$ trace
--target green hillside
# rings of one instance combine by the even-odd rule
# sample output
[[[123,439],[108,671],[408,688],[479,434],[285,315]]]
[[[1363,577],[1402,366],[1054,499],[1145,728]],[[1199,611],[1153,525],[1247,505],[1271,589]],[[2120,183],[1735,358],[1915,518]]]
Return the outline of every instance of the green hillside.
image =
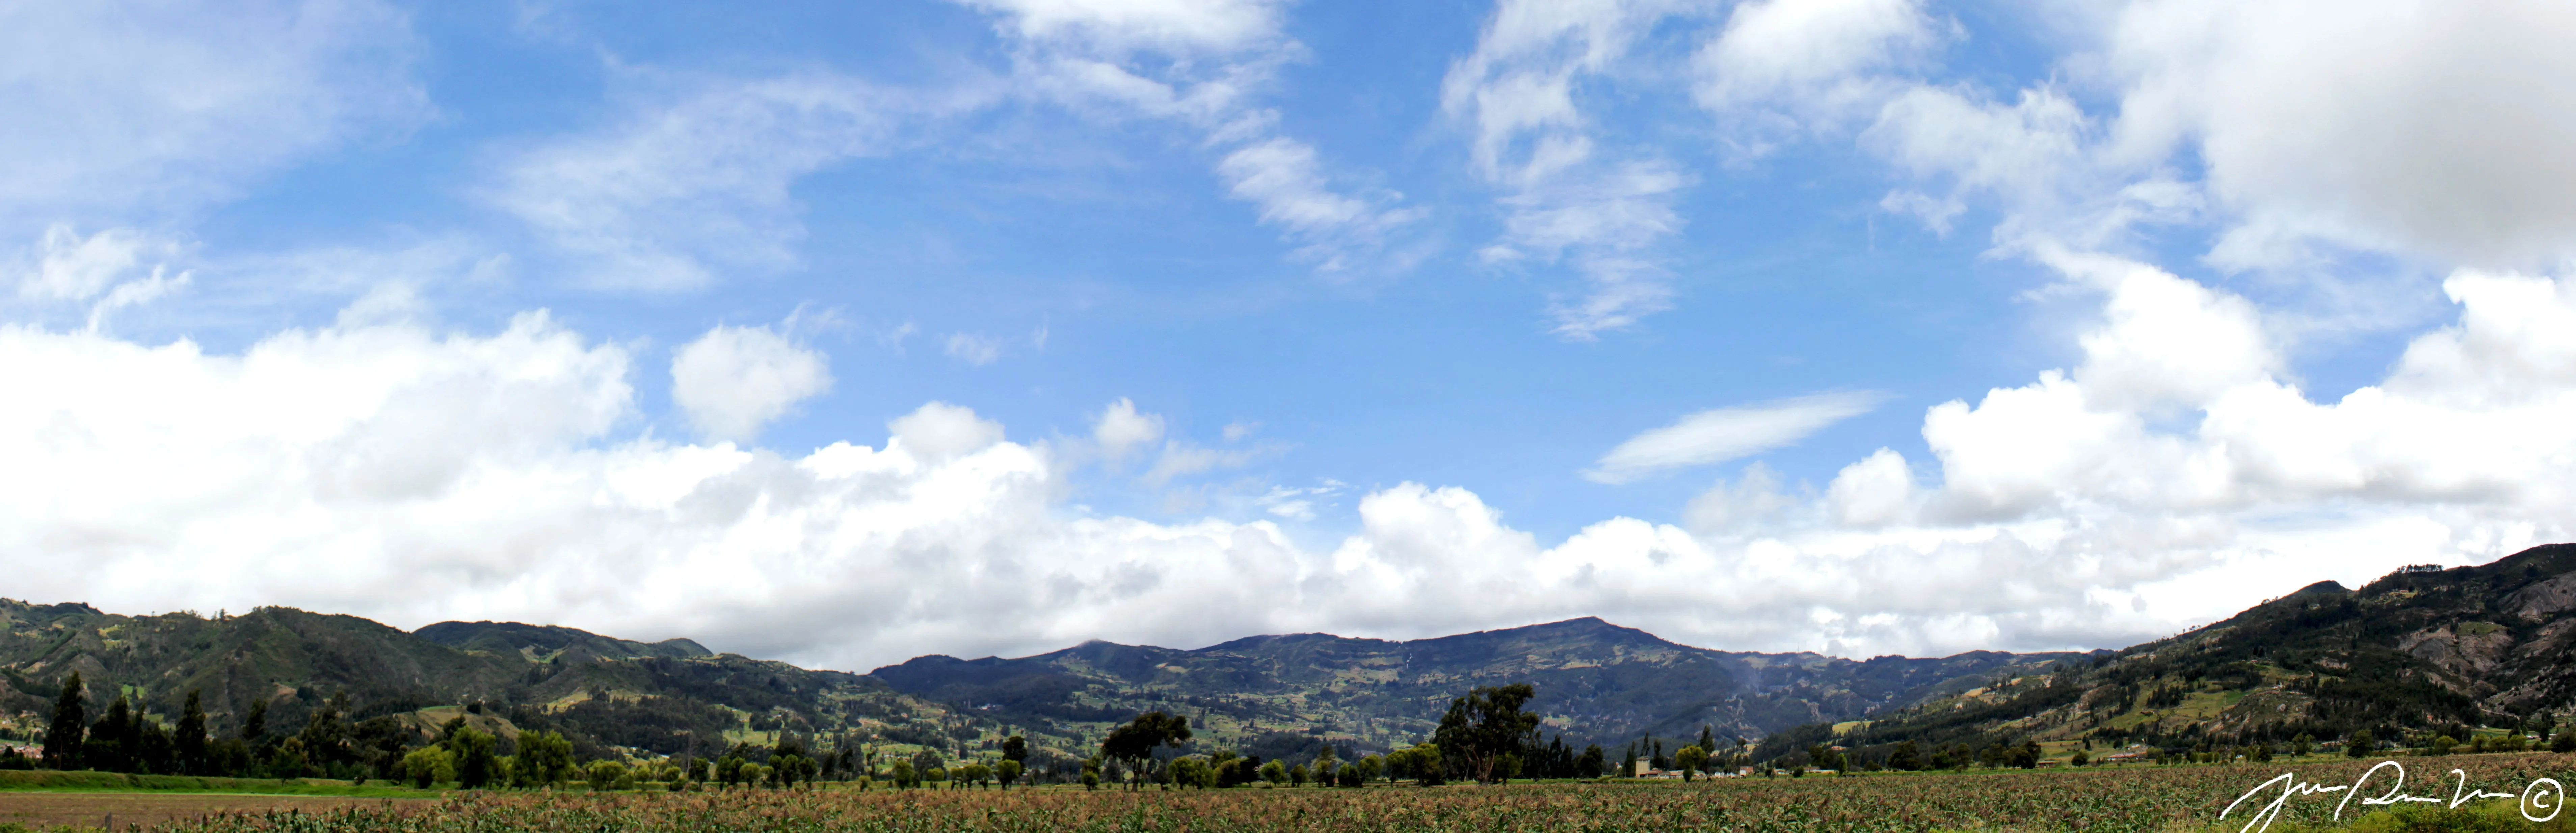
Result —
[[[524,730],[558,730],[587,756],[707,754],[743,742],[771,744],[784,732],[825,747],[864,746],[883,754],[986,755],[1011,733],[1029,737],[1039,768],[1086,757],[1111,725],[1153,708],[1191,716],[1203,745],[1272,755],[1307,752],[1324,743],[1368,752],[1420,741],[1450,699],[1477,685],[1535,682],[1550,736],[1609,744],[1647,734],[1679,739],[1711,726],[1725,734],[1757,737],[1805,722],[1838,720],[1979,685],[1989,676],[2030,670],[2070,655],[1967,654],[1943,659],[1882,658],[1861,662],[1810,654],[1731,653],[1683,646],[1592,618],[1404,643],[1313,634],[1253,637],[1194,651],[1093,642],[1023,659],[923,657],[862,676],[711,652],[685,639],[646,644],[562,627],[488,622],[445,622],[408,633],[361,618],[267,606],[242,615],[121,617],[80,604],[37,605],[0,599],[0,737],[34,743],[64,677],[77,670],[85,680],[93,714],[121,694],[159,724],[172,725],[188,692],[200,692],[215,735],[238,735],[253,702],[267,702],[269,733],[293,732],[333,695],[347,694],[354,731],[390,748],[426,741],[457,718],[510,744]]]
[[[1884,760],[1903,740],[1936,751],[2001,744],[2179,746],[2338,738],[2366,728],[2381,738],[2525,727],[2560,719],[2576,692],[2576,546],[2549,546],[2469,569],[2409,568],[2356,591],[2323,582],[2202,629],[2116,652],[2029,654],[1978,652],[1934,659],[1727,652],[1691,647],[1591,618],[1406,642],[1305,634],[1252,637],[1194,650],[1095,642],[1021,659],[926,656],[861,675],[710,652],[688,639],[646,644],[557,626],[449,621],[408,633],[364,619],[271,607],[236,616],[115,616],[81,604],[0,604],[0,738],[33,742],[63,678],[79,671],[95,709],[122,694],[166,726],[189,691],[201,691],[215,734],[237,733],[253,702],[266,702],[272,731],[292,731],[332,695],[347,694],[357,732],[400,749],[459,719],[509,742],[527,729],[563,732],[583,756],[702,754],[797,735],[815,747],[896,754],[989,755],[1012,733],[1028,737],[1041,773],[1089,754],[1110,727],[1148,709],[1190,716],[1200,749],[1228,748],[1272,758],[1306,755],[1324,743],[1363,754],[1423,740],[1449,700],[1479,685],[1533,682],[1546,737],[1613,747],[1645,735],[1679,742],[1709,728],[1722,737],[1764,739],[1755,758],[1796,755],[1817,742],[1841,743],[1865,760]]]
[[[2380,741],[2486,734],[2541,732],[2567,720],[2576,688],[2576,545],[2549,545],[2470,568],[2409,567],[2356,590],[2324,581],[2195,631],[1926,702],[1882,709],[1865,728],[1845,732],[1838,742],[1868,757],[1884,757],[1900,741],[1913,740],[1919,750],[2023,742],[2191,747],[2340,739],[2364,730]],[[1763,754],[1790,755],[1833,733],[1813,724],[1779,735]]]
[[[582,755],[709,753],[743,741],[771,743],[783,732],[815,738],[897,738],[953,749],[997,741],[1005,725],[979,715],[961,715],[860,676],[710,652],[685,639],[647,645],[564,628],[498,623],[441,623],[412,634],[356,617],[267,606],[242,615],[207,617],[185,612],[140,618],[108,614],[82,604],[40,605],[0,599],[0,738],[25,746],[38,742],[64,678],[76,671],[83,677],[92,716],[122,695],[163,726],[173,725],[189,692],[199,692],[216,736],[238,735],[254,701],[267,701],[270,733],[294,733],[330,696],[346,694],[362,731],[426,740],[448,721],[460,717],[501,737],[504,755],[522,728],[565,733]]]

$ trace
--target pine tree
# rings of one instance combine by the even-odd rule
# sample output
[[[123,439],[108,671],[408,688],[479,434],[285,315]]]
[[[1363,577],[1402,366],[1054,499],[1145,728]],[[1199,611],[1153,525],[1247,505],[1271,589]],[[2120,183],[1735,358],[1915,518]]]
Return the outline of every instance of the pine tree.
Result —
[[[208,766],[208,746],[204,712],[202,708],[200,691],[192,690],[187,696],[173,742],[179,772],[191,775],[206,775]]]
[[[132,772],[139,733],[127,698],[120,695],[109,707],[103,717],[91,727],[84,749],[84,761],[87,767],[94,770],[113,772]]]
[[[75,769],[80,765],[87,727],[85,709],[82,700],[82,679],[76,670],[66,678],[55,705],[52,721],[47,733],[43,755],[43,766],[59,770]]]
[[[266,733],[266,717],[268,709],[268,701],[264,698],[252,703],[242,728],[241,737],[245,742],[256,745]]]

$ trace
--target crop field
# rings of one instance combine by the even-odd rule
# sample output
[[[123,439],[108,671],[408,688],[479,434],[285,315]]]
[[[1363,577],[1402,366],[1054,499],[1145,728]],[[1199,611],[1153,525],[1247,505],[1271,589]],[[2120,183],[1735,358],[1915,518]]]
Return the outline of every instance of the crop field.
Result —
[[[317,816],[362,805],[380,812],[395,811],[398,802],[425,810],[435,806],[433,802],[416,799],[396,799],[282,795],[191,793],[79,793],[14,791],[0,793],[0,831],[12,825],[29,830],[48,830],[66,827],[122,830],[143,829],[184,820],[195,820],[219,815],[254,816],[276,813]]]
[[[459,793],[434,802],[366,802],[318,811],[258,810],[168,821],[156,829],[172,831],[377,831],[411,833],[534,831],[995,831],[1334,833],[1342,831],[1877,831],[2238,831],[2278,795],[2290,794],[2268,830],[2440,830],[2569,833],[2576,828],[2546,780],[2576,781],[2576,758],[2553,755],[2483,755],[2402,759],[2404,782],[2383,768],[2358,790],[2350,788],[2372,763],[2320,763],[2289,766],[2148,766],[2060,771],[1897,774],[1833,777],[1477,786],[1124,791],[1066,789],[864,791],[833,787],[796,791]],[[2269,780],[2287,773],[2302,783],[2346,790],[2308,793]],[[2362,798],[2415,797],[2364,810]],[[2224,820],[2221,811],[2249,792],[2257,793]],[[2339,822],[2332,818],[2345,795],[2355,795]]]

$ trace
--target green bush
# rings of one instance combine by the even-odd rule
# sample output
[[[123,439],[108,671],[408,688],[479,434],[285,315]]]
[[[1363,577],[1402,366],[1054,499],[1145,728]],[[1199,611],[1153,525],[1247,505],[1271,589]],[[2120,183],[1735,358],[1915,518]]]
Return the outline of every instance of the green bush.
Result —
[[[111,792],[210,792],[260,794],[409,796],[418,794],[408,789],[386,786],[364,787],[348,783],[303,779],[291,780],[125,774],[88,771],[63,771],[49,770],[15,771],[0,770],[0,791]]]

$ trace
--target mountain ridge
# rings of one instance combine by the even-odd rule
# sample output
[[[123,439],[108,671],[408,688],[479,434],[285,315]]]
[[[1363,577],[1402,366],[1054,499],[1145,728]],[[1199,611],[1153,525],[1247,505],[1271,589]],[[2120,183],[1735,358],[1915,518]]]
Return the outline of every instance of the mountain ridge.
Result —
[[[1156,708],[1191,717],[1203,743],[1277,757],[1332,743],[1347,752],[1380,750],[1425,739],[1449,700],[1476,686],[1533,682],[1543,732],[1576,743],[1694,737],[1705,729],[1791,751],[1843,724],[1864,755],[1904,739],[1955,745],[2007,737],[2186,740],[2348,731],[2365,723],[2396,731],[2565,709],[2576,684],[2576,546],[2550,544],[2472,568],[2407,567],[2356,590],[2322,580],[2210,624],[2117,651],[2018,653],[1981,650],[1930,658],[1728,651],[1685,645],[1596,616],[1400,641],[1310,633],[1249,635],[1190,650],[1094,640],[1018,658],[924,655],[856,674],[714,652],[688,638],[641,643],[558,625],[448,621],[405,631],[358,617],[267,606],[242,615],[112,615],[80,601],[40,605],[0,598],[0,731],[28,732],[66,675],[79,670],[95,699],[125,694],[164,721],[187,690],[204,690],[215,726],[237,726],[249,702],[268,702],[274,720],[292,725],[333,691],[351,694],[359,718],[399,717],[416,731],[468,710],[509,727],[556,728],[590,749],[675,754],[793,735],[972,756],[1020,733],[1061,762],[1086,754],[1111,725]]]
[[[1879,711],[1869,724],[1840,733],[1817,723],[1785,731],[1755,757],[1795,757],[1808,745],[1833,737],[1865,759],[1891,755],[1896,744],[1911,740],[1918,749],[2018,743],[2134,743],[2173,748],[2285,743],[2296,739],[2339,740],[2367,730],[2376,741],[2428,742],[2438,736],[2542,734],[2576,718],[2576,543],[2532,547],[2479,566],[2406,566],[2354,590],[2334,581],[2317,582],[2207,625],[2100,656],[2087,663],[2001,686]]]
[[[1579,742],[1609,742],[1643,735],[1694,736],[1704,728],[1756,738],[1816,718],[1846,719],[1954,684],[1961,687],[2002,670],[2034,667],[2078,656],[2070,652],[2031,654],[1979,651],[1938,658],[1881,657],[1860,661],[1811,653],[1728,652],[1673,643],[1649,632],[1590,617],[1409,640],[1343,637],[1330,634],[1257,634],[1190,650],[1091,641],[1065,649],[1016,658],[925,655],[868,672],[899,692],[962,704],[1009,719],[1081,722],[1152,707],[1176,710],[1223,737],[1264,749],[1330,742],[1372,750],[1426,737],[1448,700],[1477,685],[1533,682],[1540,694],[1531,704],[1549,731]]]
[[[1445,702],[1473,685],[1538,680],[1556,735],[1602,741],[1637,733],[1690,734],[1706,723],[1757,736],[1807,718],[1848,716],[1924,684],[2058,656],[1983,652],[1900,662],[1940,672],[1893,688],[1885,658],[1858,661],[1806,653],[1727,652],[1686,646],[1596,616],[1402,641],[1313,633],[1252,635],[1194,650],[1093,640],[1031,657],[962,659],[933,653],[859,674],[716,653],[687,638],[645,644],[558,625],[448,621],[406,632],[365,618],[272,606],[208,619],[188,612],[125,617],[76,601],[45,605],[0,599],[0,729],[29,740],[64,676],[80,670],[97,702],[129,693],[145,713],[167,721],[187,690],[203,691],[214,726],[236,728],[254,699],[270,703],[272,725],[296,725],[334,691],[351,694],[358,718],[399,717],[417,731],[478,706],[512,736],[521,725],[563,731],[592,754],[612,748],[667,754],[791,733],[968,753],[1015,731],[1070,758],[1087,749],[1107,727],[1142,710],[1161,708],[1195,714],[1209,742],[1258,747],[1390,747],[1424,738]]]

